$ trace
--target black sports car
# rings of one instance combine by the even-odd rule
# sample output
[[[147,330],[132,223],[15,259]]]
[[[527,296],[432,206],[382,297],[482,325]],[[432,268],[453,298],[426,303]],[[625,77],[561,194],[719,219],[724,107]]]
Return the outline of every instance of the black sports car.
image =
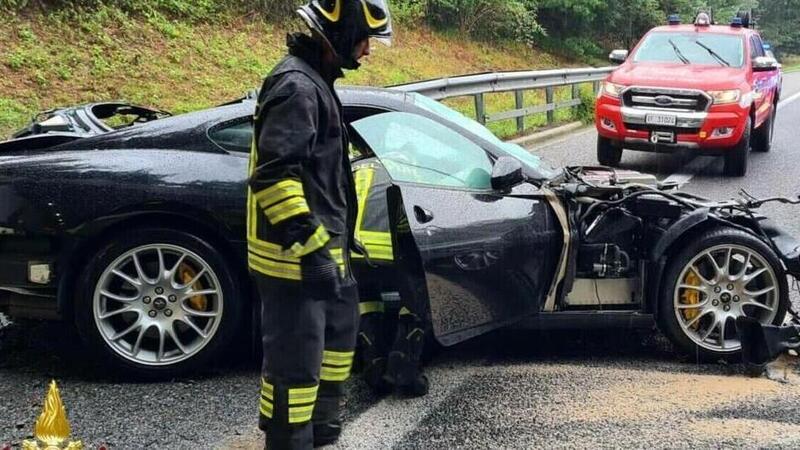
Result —
[[[450,345],[499,327],[658,326],[682,350],[705,359],[734,358],[741,349],[733,319],[747,315],[767,325],[783,322],[789,305],[787,275],[800,275],[800,243],[752,211],[766,201],[796,202],[790,199],[711,201],[683,193],[647,175],[602,168],[553,168],[520,147],[500,141],[483,126],[426,97],[391,90],[348,88],[340,89],[354,143],[355,162],[378,158],[394,182],[387,195],[397,279],[385,283],[428,304],[433,334],[441,344]],[[47,112],[13,140],[0,144],[0,310],[12,317],[73,320],[90,349],[132,372],[148,375],[176,374],[193,369],[228,351],[238,333],[250,329],[255,296],[247,274],[245,231],[245,178],[251,139],[252,101],[246,98],[217,108],[178,116],[122,104],[102,104]],[[360,272],[371,276],[367,265]]]

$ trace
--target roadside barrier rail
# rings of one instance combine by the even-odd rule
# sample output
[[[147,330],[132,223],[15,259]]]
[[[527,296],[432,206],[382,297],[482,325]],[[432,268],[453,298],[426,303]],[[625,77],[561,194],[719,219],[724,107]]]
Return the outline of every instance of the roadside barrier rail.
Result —
[[[599,84],[615,67],[603,67],[530,71],[495,72],[449,77],[393,86],[392,89],[408,92],[415,92],[437,100],[470,96],[474,97],[476,118],[482,124],[504,120],[516,119],[518,133],[524,132],[524,118],[533,114],[546,113],[548,126],[554,122],[556,109],[573,108],[581,104],[579,85],[592,82],[593,92],[598,92]],[[486,112],[485,94],[513,92],[515,97],[515,109],[488,114]],[[545,105],[524,106],[524,92],[544,89],[545,93]],[[572,86],[571,98],[563,101],[555,101],[555,88],[563,86]]]

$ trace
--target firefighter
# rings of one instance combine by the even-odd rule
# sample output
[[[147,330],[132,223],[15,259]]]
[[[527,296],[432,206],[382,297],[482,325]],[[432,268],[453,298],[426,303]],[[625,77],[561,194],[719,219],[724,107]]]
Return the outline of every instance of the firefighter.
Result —
[[[359,205],[356,226],[356,239],[365,245],[371,264],[357,266],[364,269],[359,275],[361,298],[359,309],[361,318],[357,344],[359,362],[365,382],[377,393],[383,394],[395,391],[402,396],[417,397],[427,394],[429,385],[428,380],[421,372],[421,359],[425,336],[422,305],[413,305],[413,297],[406,289],[402,289],[402,276],[395,268],[387,200],[387,189],[391,184],[387,170],[376,160],[366,160],[356,164],[354,174]],[[401,305],[395,322],[389,320],[387,304],[383,300],[383,294],[397,290],[402,290]],[[391,322],[397,323],[392,333]]]
[[[261,298],[263,355],[259,425],[265,433],[267,449],[306,449],[335,442],[341,433],[340,406],[343,399],[343,382],[349,377],[356,342],[358,313],[357,288],[349,265],[350,251],[363,251],[354,239],[357,199],[348,154],[348,141],[340,104],[333,83],[343,76],[342,69],[357,70],[361,58],[369,54],[370,37],[389,43],[392,36],[391,20],[385,0],[312,0],[297,11],[311,30],[311,36],[299,33],[287,37],[288,54],[266,78],[258,97],[254,120],[254,143],[250,158],[248,197],[248,263]]]

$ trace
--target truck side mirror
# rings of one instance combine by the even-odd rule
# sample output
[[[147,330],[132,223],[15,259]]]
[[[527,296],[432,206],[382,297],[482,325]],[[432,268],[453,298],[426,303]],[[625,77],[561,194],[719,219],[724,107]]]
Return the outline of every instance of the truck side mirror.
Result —
[[[774,71],[779,69],[779,65],[776,59],[768,56],[760,56],[753,59],[752,64],[754,72],[759,72]]]
[[[612,51],[609,55],[609,59],[611,62],[620,64],[624,63],[627,58],[629,54],[628,50],[621,49],[617,49]]]

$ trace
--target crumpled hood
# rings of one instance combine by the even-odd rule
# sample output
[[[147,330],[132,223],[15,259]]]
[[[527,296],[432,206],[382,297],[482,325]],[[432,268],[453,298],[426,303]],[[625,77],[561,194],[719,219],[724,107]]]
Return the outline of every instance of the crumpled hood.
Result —
[[[609,81],[616,84],[676,88],[686,88],[706,90],[738,89],[742,83],[746,82],[745,71],[740,68],[718,67],[706,65],[662,63],[637,63],[629,62],[621,66],[610,76]]]

